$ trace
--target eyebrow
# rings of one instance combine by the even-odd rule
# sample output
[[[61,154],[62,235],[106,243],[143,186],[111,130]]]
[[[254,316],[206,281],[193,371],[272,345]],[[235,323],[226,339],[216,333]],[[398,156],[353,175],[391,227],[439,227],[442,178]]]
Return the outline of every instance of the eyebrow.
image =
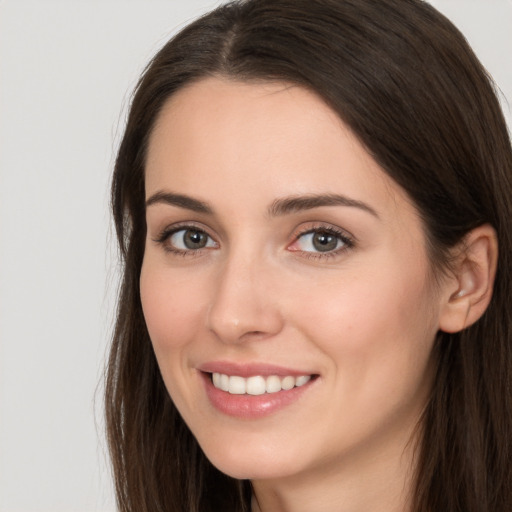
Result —
[[[281,216],[300,211],[308,210],[325,206],[341,206],[358,208],[369,213],[379,219],[378,213],[369,205],[361,201],[353,199],[343,195],[335,194],[306,194],[308,195],[294,196],[277,199],[272,203],[268,209],[268,214],[272,217]],[[156,204],[166,204],[190,210],[196,212],[210,215],[214,214],[214,210],[209,204],[186,195],[169,192],[159,191],[149,197],[146,201],[146,207]]]
[[[186,195],[167,192],[159,191],[146,200],[146,207],[156,204],[161,203],[186,209],[199,213],[209,214],[213,214],[213,209],[206,203]]]
[[[335,194],[307,194],[309,195],[295,196],[275,200],[269,208],[269,214],[272,216],[280,216],[299,211],[312,209],[325,206],[342,206],[358,208],[369,213],[379,219],[378,213],[369,205],[361,201],[353,199],[343,195]]]

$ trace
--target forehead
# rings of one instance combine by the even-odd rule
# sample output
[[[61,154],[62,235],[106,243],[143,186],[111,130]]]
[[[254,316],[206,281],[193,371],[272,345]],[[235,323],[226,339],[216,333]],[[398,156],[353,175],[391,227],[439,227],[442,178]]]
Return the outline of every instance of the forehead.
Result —
[[[386,214],[401,218],[396,209],[405,208],[401,213],[417,214],[404,191],[382,170],[339,117],[321,98],[306,89],[285,83],[267,82],[238,82],[215,78],[207,78],[183,88],[170,98],[163,107],[150,138],[146,167],[146,196],[150,195],[165,187],[188,194],[192,191],[198,198],[208,200],[220,187],[225,203],[232,197],[238,200],[236,207],[248,207],[257,200],[268,203],[272,198],[286,195],[333,192],[371,201]]]
[[[166,102],[158,118],[150,140],[147,166],[151,166],[153,158],[161,156],[162,142],[173,144],[176,157],[192,156],[208,160],[221,154],[233,156],[238,152],[241,158],[243,149],[249,145],[264,150],[259,155],[273,157],[273,162],[281,155],[280,161],[291,156],[286,150],[301,141],[308,141],[311,147],[322,139],[328,145],[330,136],[344,136],[344,130],[334,135],[332,128],[341,124],[340,119],[320,98],[300,87],[280,82],[243,82],[212,78],[207,78],[181,89]],[[196,151],[184,155],[178,150],[184,142]],[[255,153],[250,160],[256,162]],[[213,148],[219,149],[212,153]],[[246,160],[246,166],[251,162]]]

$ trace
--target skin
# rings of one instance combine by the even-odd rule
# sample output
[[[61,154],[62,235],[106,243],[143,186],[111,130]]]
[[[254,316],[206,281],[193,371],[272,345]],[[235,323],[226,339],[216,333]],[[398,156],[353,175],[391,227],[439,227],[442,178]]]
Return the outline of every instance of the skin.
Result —
[[[208,458],[222,471],[234,477],[251,479],[254,489],[253,510],[271,511],[401,512],[408,510],[414,459],[415,431],[431,386],[433,342],[441,323],[448,317],[446,304],[460,286],[454,279],[441,278],[435,286],[420,218],[404,191],[385,174],[331,109],[310,91],[280,83],[242,83],[210,77],[181,90],[168,100],[151,135],[146,165],[146,198],[162,192],[185,195],[207,204],[212,212],[201,212],[155,199],[147,208],[148,232],[140,281],[143,310],[160,369],[168,391]],[[198,367],[208,361],[268,362],[319,376],[297,401],[267,417],[250,420],[225,416],[209,403]],[[366,206],[330,205],[271,214],[268,209],[279,199],[314,194],[341,194]],[[177,252],[182,232],[162,240],[162,231],[188,226],[208,234],[206,248]],[[336,250],[319,253],[303,233],[326,228],[343,233],[352,243],[339,242]]]

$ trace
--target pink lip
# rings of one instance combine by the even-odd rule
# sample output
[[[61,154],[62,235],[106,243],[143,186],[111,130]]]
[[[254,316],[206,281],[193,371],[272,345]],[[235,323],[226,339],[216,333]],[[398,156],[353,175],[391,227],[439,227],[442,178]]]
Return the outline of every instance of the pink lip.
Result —
[[[219,373],[247,378],[253,376],[260,376],[267,377],[273,375],[279,376],[280,377],[291,376],[297,377],[305,375],[311,375],[314,373],[310,371],[304,371],[287,368],[281,366],[262,363],[254,363],[242,364],[225,361],[215,361],[206,363],[199,366],[198,370],[208,373]]]
[[[296,402],[316,383],[317,379],[313,379],[304,385],[287,390],[283,390],[275,393],[267,393],[260,395],[234,395],[214,387],[211,377],[211,373],[216,372],[245,377],[259,375],[264,376],[273,375],[284,376],[289,375],[298,376],[310,374],[287,370],[278,367],[266,365],[255,365],[239,366],[226,363],[221,365],[211,363],[215,369],[211,371],[211,365],[202,365],[200,374],[204,384],[207,397],[212,405],[220,412],[226,415],[242,419],[252,420],[265,417],[275,413]]]

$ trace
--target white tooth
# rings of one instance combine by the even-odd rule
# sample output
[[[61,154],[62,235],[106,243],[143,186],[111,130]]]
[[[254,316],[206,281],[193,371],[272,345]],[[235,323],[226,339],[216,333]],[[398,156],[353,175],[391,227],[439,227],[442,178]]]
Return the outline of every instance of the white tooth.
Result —
[[[281,382],[281,386],[283,390],[288,390],[292,389],[295,385],[295,378],[292,376],[287,376],[283,378]]]
[[[311,377],[309,376],[299,376],[301,377],[297,377],[296,380],[295,385],[299,387],[304,385],[305,384],[309,381]]]
[[[311,376],[305,375],[297,377],[289,376],[281,378],[275,375],[265,378],[261,376],[254,376],[246,379],[239,376],[230,376],[216,372],[211,374],[213,385],[217,388],[232,394],[241,394],[260,395],[266,393],[275,393],[284,390],[289,390],[296,386],[302,386],[311,380]]]
[[[232,394],[245,394],[246,392],[246,381],[243,377],[237,376],[230,376],[229,379],[229,393]]]
[[[260,376],[255,376],[253,377],[249,377],[246,382],[246,392],[251,395],[259,395],[264,394],[266,390],[266,386],[265,379]]]
[[[266,380],[266,392],[269,393],[274,393],[280,391],[281,391],[281,380],[279,377],[275,376],[268,376]]]
[[[220,389],[226,392],[230,391],[229,390],[229,376],[225,374],[220,374],[220,381],[219,385]]]

